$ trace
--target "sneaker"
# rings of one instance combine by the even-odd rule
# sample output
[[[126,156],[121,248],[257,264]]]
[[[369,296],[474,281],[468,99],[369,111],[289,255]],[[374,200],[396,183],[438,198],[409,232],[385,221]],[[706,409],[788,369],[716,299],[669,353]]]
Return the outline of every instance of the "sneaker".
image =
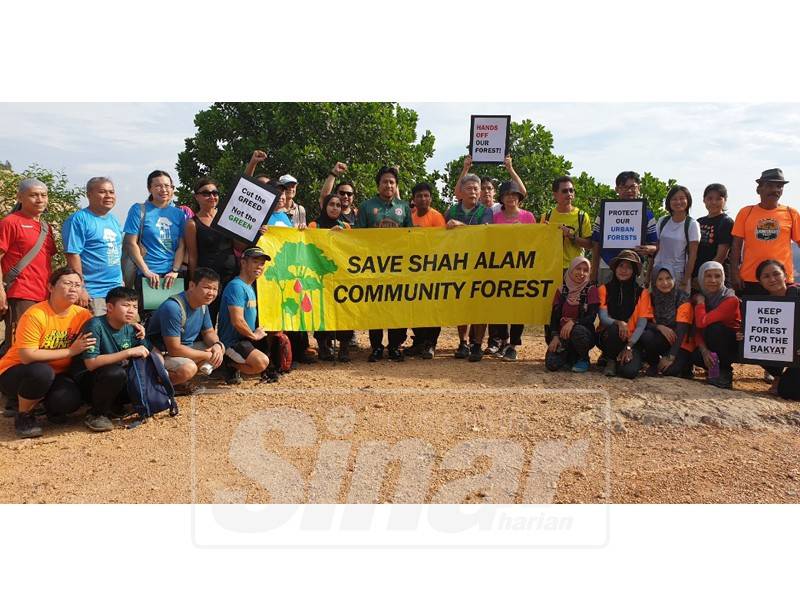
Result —
[[[660,373],[658,369],[658,365],[654,365],[650,365],[647,369],[645,373],[646,376],[651,377],[657,377],[661,374]]]
[[[470,354],[470,348],[465,342],[460,342],[458,347],[453,356],[458,359],[462,359],[467,358]]]
[[[500,345],[495,342],[491,342],[489,346],[483,351],[484,355],[499,356],[501,353],[501,349]]]
[[[469,362],[477,362],[481,360],[483,356],[483,351],[482,353],[481,344],[476,343],[471,346],[470,352],[468,358]]]
[[[332,347],[325,345],[319,347],[319,359],[323,361],[330,362],[335,360],[334,352]]]
[[[347,344],[343,344],[339,346],[338,357],[339,362],[347,363],[351,361],[349,353],[349,348]]]
[[[402,350],[398,348],[388,348],[388,359],[394,361],[400,362],[404,361],[404,356]]]
[[[580,359],[575,362],[576,363],[572,366],[571,371],[575,373],[584,373],[588,371],[590,365],[588,359]]]
[[[190,381],[182,384],[174,385],[175,396],[190,396],[198,392],[202,388],[194,383]]]
[[[112,422],[107,416],[99,415],[95,415],[88,413],[85,420],[85,425],[91,430],[97,432],[104,432],[111,431],[115,428]]]
[[[403,352],[406,357],[411,357],[420,356],[424,352],[424,348],[422,344],[413,343],[411,346],[406,348]]]
[[[240,371],[234,367],[229,367],[229,371],[227,372],[224,380],[227,385],[240,385],[243,381]]]
[[[276,371],[270,370],[266,370],[261,373],[260,378],[260,383],[275,383],[279,381],[279,373]]]
[[[607,360],[605,366],[605,367],[603,372],[605,376],[610,377],[614,377],[616,374],[616,360]]]
[[[435,348],[431,346],[428,346],[423,350],[421,355],[422,359],[433,359],[435,355]]]
[[[771,384],[775,381],[775,377],[765,370],[764,373],[763,379],[766,383]]]
[[[373,350],[368,359],[368,362],[376,362],[383,359],[383,347],[378,347]]]
[[[499,356],[502,360],[507,361],[517,361],[517,352],[514,346],[509,344],[504,348]]]
[[[307,350],[307,351],[300,356],[296,361],[303,364],[313,364],[319,361],[318,360],[316,353],[312,353]]]
[[[15,417],[15,430],[18,437],[23,438],[33,438],[42,436],[42,428],[37,425],[36,417],[35,417],[29,412],[24,413],[18,413]]]

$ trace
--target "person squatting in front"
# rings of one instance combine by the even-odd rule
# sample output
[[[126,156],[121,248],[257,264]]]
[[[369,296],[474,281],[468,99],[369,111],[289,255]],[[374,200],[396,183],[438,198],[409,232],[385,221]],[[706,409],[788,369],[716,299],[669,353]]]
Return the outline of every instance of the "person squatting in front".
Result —
[[[579,255],[572,260],[563,278],[563,285],[554,298],[549,331],[554,333],[545,339],[548,343],[544,366],[550,371],[569,369],[577,373],[586,372],[589,368],[589,351],[595,346],[596,338],[594,323],[599,311],[600,299],[597,286],[591,282],[589,276],[591,268],[590,261]]]
[[[623,250],[610,261],[611,281],[599,287],[600,303],[600,332],[598,344],[607,360],[604,375],[612,377],[616,375],[629,379],[636,378],[642,366],[641,350],[638,345],[639,340],[645,330],[648,320],[653,318],[652,306],[649,291],[638,284],[637,279],[641,271],[641,261],[637,252],[630,250]]]

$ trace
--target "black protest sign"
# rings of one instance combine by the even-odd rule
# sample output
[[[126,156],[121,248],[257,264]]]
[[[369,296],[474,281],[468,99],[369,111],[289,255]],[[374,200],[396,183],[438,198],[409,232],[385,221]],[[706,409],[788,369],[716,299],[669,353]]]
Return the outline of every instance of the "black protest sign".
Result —
[[[615,200],[602,200],[600,208],[600,234],[601,238],[600,245],[602,249],[630,249],[643,244],[646,238],[647,224],[647,204],[644,199],[632,200]]]
[[[511,116],[507,115],[472,115],[471,120],[469,152],[473,163],[494,164],[503,164],[505,156],[508,152]]]

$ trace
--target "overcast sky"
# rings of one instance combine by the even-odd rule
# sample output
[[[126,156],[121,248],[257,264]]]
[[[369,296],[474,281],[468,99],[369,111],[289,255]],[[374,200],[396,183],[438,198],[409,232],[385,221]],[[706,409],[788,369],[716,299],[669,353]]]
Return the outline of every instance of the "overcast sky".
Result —
[[[528,118],[547,127],[554,134],[555,150],[572,162],[574,175],[585,170],[599,180],[612,185],[615,175],[622,170],[649,171],[662,179],[674,178],[691,189],[695,200],[693,216],[704,215],[701,197],[704,185],[716,181],[726,184],[730,192],[729,209],[732,213],[755,198],[755,180],[763,169],[781,167],[792,182],[786,187],[784,202],[793,203],[795,184],[800,190],[800,104],[604,103],[403,103],[419,112],[419,134],[430,129],[436,137],[435,152],[427,167],[440,170],[449,160],[463,153],[469,138],[469,118],[471,114],[511,114],[515,121]],[[73,184],[82,185],[90,176],[107,175],[115,180],[119,204],[116,214],[122,217],[132,203],[144,199],[146,175],[158,167],[174,174],[177,155],[184,147],[184,139],[195,134],[193,118],[206,104],[178,103],[0,103],[0,161],[8,160],[17,171],[35,162],[47,168],[64,170]]]

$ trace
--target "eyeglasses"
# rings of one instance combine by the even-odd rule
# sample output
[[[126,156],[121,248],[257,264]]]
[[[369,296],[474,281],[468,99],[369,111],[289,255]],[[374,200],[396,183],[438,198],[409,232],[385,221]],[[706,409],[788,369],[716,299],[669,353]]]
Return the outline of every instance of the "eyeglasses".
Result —
[[[167,190],[174,189],[174,186],[171,184],[157,184],[153,186],[154,189],[159,190]]]
[[[208,198],[209,197],[219,197],[219,191],[217,190],[205,190],[197,192],[197,196],[198,195]]]
[[[83,285],[82,283],[76,283],[72,282],[60,281],[59,284],[60,285],[68,289],[80,289],[84,286]]]
[[[352,197],[354,194],[354,192],[340,191],[339,190],[338,195],[348,197]]]
[[[627,185],[621,186],[620,185],[620,189],[627,191],[632,191],[640,188],[640,184],[636,183],[635,183]]]

